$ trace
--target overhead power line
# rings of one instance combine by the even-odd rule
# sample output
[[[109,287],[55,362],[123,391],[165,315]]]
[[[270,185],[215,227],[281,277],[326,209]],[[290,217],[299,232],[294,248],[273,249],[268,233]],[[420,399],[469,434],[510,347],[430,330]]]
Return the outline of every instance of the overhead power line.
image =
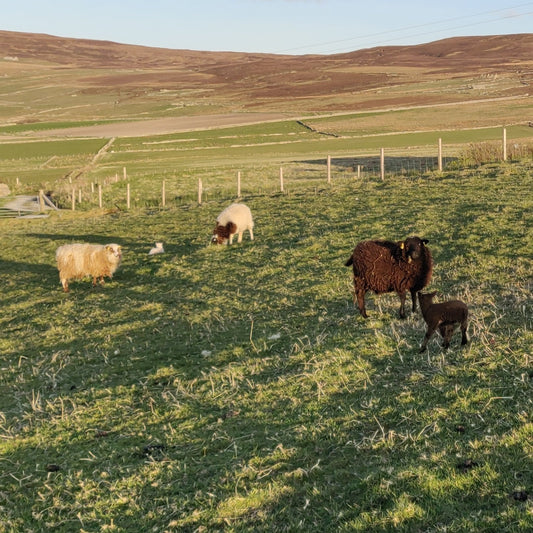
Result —
[[[389,36],[393,33],[397,33],[424,28],[460,21],[465,21],[469,19],[508,12],[505,15],[487,20],[482,20],[445,28],[413,34],[402,36],[405,38],[411,38],[438,32],[461,29],[467,27],[494,22],[506,18],[516,18],[532,14],[531,10],[524,13],[510,13],[510,11],[529,6],[533,6],[533,1],[521,4],[507,7],[501,9],[493,10],[457,17],[450,18],[388,30],[336,40],[304,45],[281,50],[273,53],[284,54],[302,50],[346,43],[357,41],[363,41],[385,35]],[[378,46],[383,43],[391,42],[397,39],[397,37],[384,40],[382,39],[366,45],[367,47]],[[309,52],[312,53],[334,53],[347,48],[345,47],[318,52]]]

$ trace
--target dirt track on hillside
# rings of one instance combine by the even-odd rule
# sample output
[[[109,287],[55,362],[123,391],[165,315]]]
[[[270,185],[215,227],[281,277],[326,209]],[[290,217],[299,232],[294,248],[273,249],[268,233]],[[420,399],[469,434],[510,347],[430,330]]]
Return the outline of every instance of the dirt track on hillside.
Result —
[[[94,126],[58,129],[32,132],[31,137],[130,137],[147,136],[224,127],[246,125],[286,119],[287,115],[280,113],[230,113],[232,114],[211,115],[184,117],[173,117],[116,123]]]

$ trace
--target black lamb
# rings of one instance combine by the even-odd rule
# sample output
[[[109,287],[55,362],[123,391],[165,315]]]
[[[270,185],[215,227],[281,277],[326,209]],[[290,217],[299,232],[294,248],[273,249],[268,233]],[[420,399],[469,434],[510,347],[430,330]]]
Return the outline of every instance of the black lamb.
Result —
[[[460,325],[461,335],[462,333],[461,345],[467,344],[468,308],[466,304],[459,300],[453,300],[440,303],[433,303],[433,299],[437,292],[433,292],[428,294],[418,293],[419,302],[422,314],[427,326],[427,330],[422,344],[420,350],[421,353],[426,350],[427,344],[434,332],[438,329],[443,339],[443,346],[446,350],[449,347],[451,338],[457,325]]]
[[[397,242],[377,240],[361,241],[354,249],[352,255],[344,265],[348,266],[353,265],[354,287],[354,304],[357,299],[360,314],[367,319],[365,304],[365,295],[367,291],[373,291],[377,294],[395,292],[399,295],[401,303],[400,310],[400,317],[405,318],[405,303],[407,291],[411,293],[413,313],[416,309],[416,294],[428,284],[432,275],[433,262],[430,250],[425,246],[429,241],[412,235],[403,241]]]

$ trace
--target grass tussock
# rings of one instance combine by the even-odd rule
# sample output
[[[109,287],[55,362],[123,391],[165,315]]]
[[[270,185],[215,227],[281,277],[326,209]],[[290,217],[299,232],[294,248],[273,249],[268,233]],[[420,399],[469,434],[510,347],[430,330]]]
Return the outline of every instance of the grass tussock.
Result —
[[[43,220],[0,220],[0,282],[3,287],[0,346],[0,531],[181,531],[338,531],[527,532],[533,527],[532,421],[533,353],[532,246],[533,179],[529,162],[415,177],[392,177],[384,182],[348,180],[300,194],[266,194],[243,197],[255,216],[255,240],[230,247],[208,246],[213,220],[227,202],[213,201],[154,210],[60,213]],[[413,234],[427,237],[436,263],[431,287],[443,298],[462,298],[471,308],[470,343],[461,350],[457,333],[448,352],[442,350],[435,335],[424,354],[418,352],[426,327],[418,312],[400,321],[396,295],[367,296],[369,319],[360,319],[352,302],[351,271],[342,265],[358,241],[367,238],[400,239]],[[62,293],[53,259],[56,246],[73,241],[120,243],[124,249],[123,266],[104,287],[91,288],[90,281],[72,282],[70,294]],[[164,241],[165,255],[147,255],[155,240]]]

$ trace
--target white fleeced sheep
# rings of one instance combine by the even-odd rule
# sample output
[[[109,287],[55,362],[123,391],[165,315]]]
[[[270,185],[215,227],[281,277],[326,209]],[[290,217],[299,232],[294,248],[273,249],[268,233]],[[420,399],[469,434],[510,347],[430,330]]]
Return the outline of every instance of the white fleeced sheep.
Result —
[[[220,213],[216,220],[216,226],[213,232],[212,242],[219,244],[232,244],[234,235],[238,233],[238,243],[241,243],[244,231],[248,230],[250,235],[250,239],[253,240],[253,230],[254,224],[251,211],[245,204],[239,203],[234,203],[229,206]]]
[[[59,272],[59,276],[64,292],[69,292],[69,280],[92,277],[93,286],[97,284],[97,279],[103,285],[105,276],[111,278],[121,263],[122,255],[121,246],[114,243],[103,245],[79,243],[74,243],[61,246],[56,249],[56,257]]]

